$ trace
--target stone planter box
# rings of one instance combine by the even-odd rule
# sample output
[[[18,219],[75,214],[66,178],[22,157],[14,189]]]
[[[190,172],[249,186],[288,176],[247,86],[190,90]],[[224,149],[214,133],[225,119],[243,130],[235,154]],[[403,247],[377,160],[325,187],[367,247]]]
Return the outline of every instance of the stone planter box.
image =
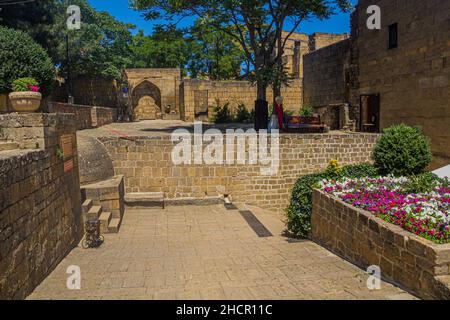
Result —
[[[319,190],[315,190],[313,197],[312,230],[311,235],[314,241],[347,260],[364,269],[374,265],[381,267],[382,279],[392,282],[424,299],[450,299],[450,244],[440,245],[415,235],[399,227],[375,217],[368,212],[354,207]]]

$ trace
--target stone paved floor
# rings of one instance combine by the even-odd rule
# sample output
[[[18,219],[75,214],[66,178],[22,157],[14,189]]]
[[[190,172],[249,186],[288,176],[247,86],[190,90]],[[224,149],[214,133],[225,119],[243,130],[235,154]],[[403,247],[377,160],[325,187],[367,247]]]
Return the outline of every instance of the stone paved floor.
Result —
[[[106,241],[101,248],[92,250],[75,249],[35,291],[28,299],[263,299],[409,299],[414,298],[401,290],[383,281],[381,290],[371,291],[366,288],[367,274],[312,242],[288,239],[282,236],[283,225],[278,216],[256,208],[251,208],[257,217],[276,236],[269,238],[259,238],[237,211],[227,211],[221,205],[172,207],[165,209],[127,210],[120,234],[106,236]],[[82,289],[78,291],[66,290],[67,267],[71,265],[81,266]]]
[[[112,123],[99,128],[86,130],[78,131],[78,135],[94,137],[133,137],[171,135],[176,129],[185,129],[190,132],[194,132],[194,124],[176,120],[146,120],[142,121],[129,123]],[[217,124],[203,123],[202,128],[205,131],[211,128],[222,130],[224,132],[228,129],[240,129],[247,130],[254,127],[252,124],[241,124],[237,123],[225,124]],[[345,134],[343,131],[332,131],[332,135]]]

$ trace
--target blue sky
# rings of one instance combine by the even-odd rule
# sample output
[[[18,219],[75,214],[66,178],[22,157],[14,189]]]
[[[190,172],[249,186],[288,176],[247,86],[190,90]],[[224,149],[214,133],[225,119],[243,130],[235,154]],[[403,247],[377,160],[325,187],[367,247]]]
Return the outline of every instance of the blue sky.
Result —
[[[96,9],[102,11],[106,11],[119,20],[123,22],[132,23],[136,25],[138,29],[143,29],[147,35],[152,32],[152,26],[158,23],[162,23],[162,21],[147,21],[139,15],[141,14],[129,8],[128,4],[128,0],[88,0],[91,5]],[[339,33],[346,33],[350,32],[350,20],[349,13],[341,13],[325,21],[312,21],[303,23],[300,31],[309,34],[316,32]],[[192,21],[185,21],[184,24],[187,25]],[[352,4],[356,2],[356,0],[352,0]]]

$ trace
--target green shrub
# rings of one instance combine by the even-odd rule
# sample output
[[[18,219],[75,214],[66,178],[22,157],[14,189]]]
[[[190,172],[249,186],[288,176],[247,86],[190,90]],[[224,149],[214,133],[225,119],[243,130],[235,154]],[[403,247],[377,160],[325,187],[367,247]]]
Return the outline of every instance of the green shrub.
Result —
[[[325,173],[318,173],[304,176],[300,178],[294,186],[290,204],[286,211],[287,217],[287,228],[293,235],[305,238],[309,236],[311,229],[312,198],[313,190],[317,187],[319,182],[326,178]]]
[[[374,166],[367,164],[348,165],[341,168],[336,160],[332,160],[327,168],[324,172],[310,175],[303,176],[298,180],[293,189],[290,205],[286,210],[287,220],[287,228],[293,235],[305,238],[309,236],[311,228],[312,200],[313,190],[318,187],[319,182],[325,179],[337,179],[345,177],[353,178],[372,177],[378,176],[378,172]]]
[[[354,165],[348,165],[343,167],[341,173],[343,177],[351,178],[352,179],[356,178],[369,177],[374,177],[379,176],[378,170],[372,165],[370,164],[358,164]]]
[[[27,77],[28,78],[20,78],[16,80],[12,83],[12,88],[14,92],[17,92],[30,91],[30,86],[37,86],[39,85],[37,81],[35,79]]]
[[[432,173],[429,172],[415,175],[408,177],[408,181],[403,188],[403,191],[407,193],[419,194],[420,193],[430,193],[434,191],[438,187],[442,181],[438,176]]]
[[[242,104],[241,104],[237,107],[235,115],[234,120],[236,123],[250,123],[254,121],[253,114],[247,110],[247,108]]]
[[[396,176],[407,176],[421,174],[430,163],[432,159],[429,140],[422,133],[420,129],[401,124],[389,128],[384,130],[383,134],[376,144],[373,155],[375,166],[382,175],[392,174]]]
[[[302,117],[309,118],[313,117],[314,113],[314,109],[312,107],[308,106],[304,106],[301,110],[300,115]]]
[[[37,80],[41,89],[41,93],[45,96],[49,95],[52,88],[54,77],[54,66],[47,53],[43,48],[33,41],[31,37],[23,32],[3,27],[0,27],[0,93],[6,93],[12,90],[11,84],[17,79],[27,77],[31,77]]]
[[[214,109],[215,114],[213,120],[214,123],[216,124],[229,123],[233,122],[233,118],[229,107],[229,103],[228,102],[223,106],[221,106],[217,105]]]

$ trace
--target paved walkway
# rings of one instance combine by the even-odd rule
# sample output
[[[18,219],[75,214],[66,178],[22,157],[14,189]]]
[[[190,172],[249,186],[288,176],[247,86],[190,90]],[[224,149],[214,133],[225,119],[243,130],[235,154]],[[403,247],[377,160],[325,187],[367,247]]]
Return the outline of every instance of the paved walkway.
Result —
[[[275,236],[268,238],[260,238],[237,211],[226,211],[222,205],[200,207],[196,206],[172,207],[167,209],[127,210],[120,234],[106,236],[106,241],[101,248],[92,250],[75,249],[35,291],[28,299],[412,299],[410,295],[388,283],[382,283],[381,290],[369,291],[366,286],[367,274],[312,242],[292,240],[282,236],[283,225],[276,215],[256,208],[250,208],[257,217]],[[78,265],[81,269],[81,290],[75,291],[66,289],[67,269],[71,265]]]
[[[170,136],[176,129],[185,129],[192,133],[194,132],[194,124],[176,120],[144,120],[144,121],[125,123],[112,123],[99,128],[78,131],[78,135],[97,137],[132,137],[155,136],[163,136],[165,135]],[[204,122],[202,126],[203,131],[213,128],[218,129],[224,132],[228,129],[233,129],[235,130],[240,129],[247,130],[253,128],[252,124],[231,123],[229,124],[213,124]],[[341,131],[332,131],[330,134],[336,135],[345,133]]]

